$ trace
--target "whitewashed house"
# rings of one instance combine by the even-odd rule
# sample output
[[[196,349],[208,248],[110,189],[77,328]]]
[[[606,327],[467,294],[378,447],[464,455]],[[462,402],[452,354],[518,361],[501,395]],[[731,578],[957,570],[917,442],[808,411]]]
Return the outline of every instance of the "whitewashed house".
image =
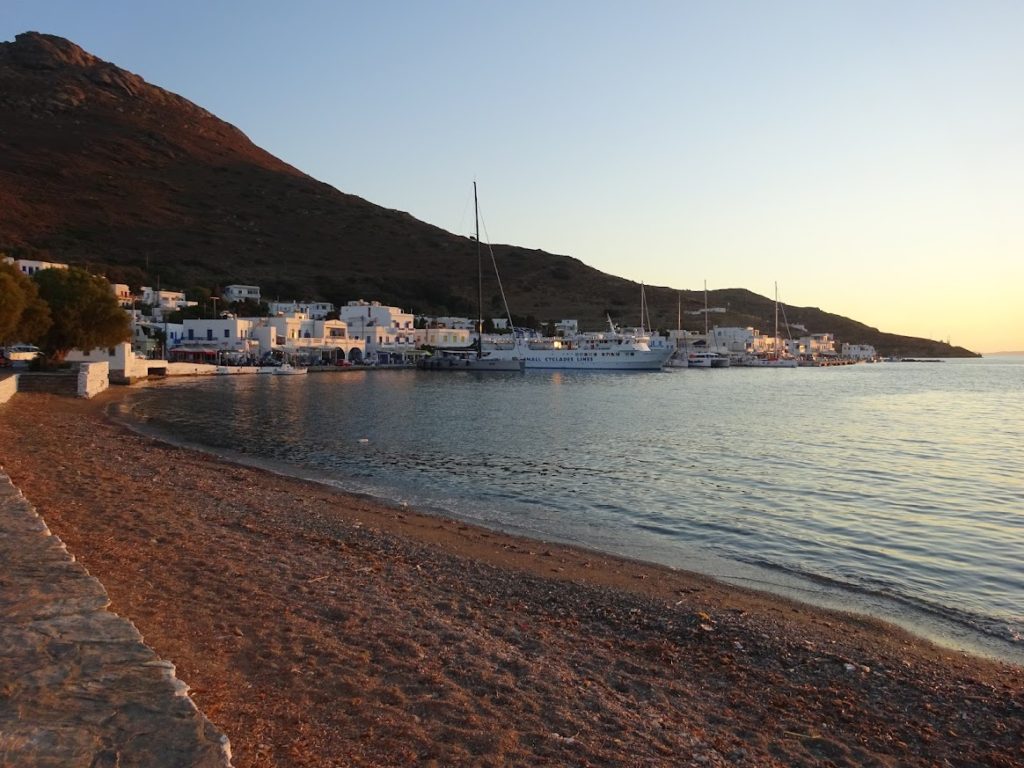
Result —
[[[811,357],[835,357],[836,355],[834,335],[830,333],[819,333],[817,334],[809,334],[799,338],[798,344],[802,351],[798,354]]]
[[[297,313],[303,314],[314,320],[321,320],[326,319],[327,315],[335,311],[335,305],[330,302],[303,302],[291,301],[289,302],[271,302],[268,306],[271,315],[289,315]]]
[[[469,347],[475,334],[467,329],[428,327],[430,328],[414,329],[415,347],[420,348],[425,346],[450,348]]]
[[[259,303],[261,299],[260,294],[260,290],[259,286],[234,284],[226,286],[222,292],[222,297],[226,303],[231,303],[245,301],[251,301]]]
[[[349,302],[339,310],[340,319],[346,323],[351,338],[366,342],[365,354],[368,362],[386,364],[407,362],[414,352],[416,345],[416,339],[413,315],[396,307],[381,305],[378,301],[369,302],[358,300]]]
[[[566,337],[578,334],[579,330],[578,320],[574,319],[564,319],[555,324],[555,329],[556,335]]]
[[[140,290],[140,296],[142,303],[152,307],[152,317],[157,321],[162,321],[165,315],[187,307],[197,306],[198,302],[186,300],[184,292],[154,289],[148,286],[142,286]]]
[[[132,308],[134,301],[134,297],[131,292],[130,287],[126,284],[114,283],[110,283],[113,292],[119,304],[123,308],[128,309]]]
[[[848,359],[873,361],[877,359],[878,355],[873,345],[844,343],[841,348],[841,356]]]
[[[252,338],[258,342],[261,356],[279,351],[289,358],[296,357],[306,363],[336,362],[342,360],[358,363],[364,360],[366,349],[366,339],[351,338],[345,321],[314,319],[299,312],[290,315],[253,319],[258,321],[252,330]]]
[[[463,317],[442,316],[444,317],[426,318],[428,326],[453,329],[463,329],[475,332],[477,320]]]
[[[68,269],[69,264],[27,259],[16,259],[9,257],[5,257],[4,261],[12,264],[24,275],[31,276],[42,270],[49,269]]]
[[[182,325],[182,336],[179,347],[207,348],[215,352],[224,350],[252,352],[257,346],[253,339],[253,330],[259,322],[260,318],[219,317],[215,318],[185,319]]]

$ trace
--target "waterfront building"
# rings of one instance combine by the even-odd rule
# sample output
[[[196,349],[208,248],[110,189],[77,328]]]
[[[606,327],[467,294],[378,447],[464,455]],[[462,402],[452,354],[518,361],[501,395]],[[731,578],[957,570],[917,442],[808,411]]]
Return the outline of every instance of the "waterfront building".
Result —
[[[187,319],[182,322],[183,334],[179,343],[180,347],[205,348],[214,351],[226,351],[255,352],[257,345],[254,340],[253,331],[261,318],[238,318],[230,317]]]
[[[869,361],[878,359],[878,355],[874,347],[868,344],[857,344],[843,343],[841,350],[841,356],[848,359]]]
[[[304,363],[336,362],[343,359],[355,363],[363,362],[366,354],[366,340],[351,337],[346,322],[339,320],[314,319],[302,313],[294,313],[290,315],[251,319],[258,322],[252,330],[252,338],[258,343],[261,356],[280,351],[287,357],[298,356]]]
[[[816,358],[821,357],[835,357],[836,355],[834,335],[830,333],[819,333],[802,336],[798,340],[801,350],[800,355],[812,357]]]
[[[340,319],[347,324],[351,338],[365,342],[365,354],[368,362],[383,364],[393,364],[407,362],[413,356],[416,345],[416,338],[413,315],[396,307],[383,305],[377,301],[354,300],[349,302],[339,310]]]
[[[426,346],[446,348],[469,347],[472,343],[472,339],[476,336],[469,329],[459,328],[430,327],[414,330],[415,347],[421,348]]]

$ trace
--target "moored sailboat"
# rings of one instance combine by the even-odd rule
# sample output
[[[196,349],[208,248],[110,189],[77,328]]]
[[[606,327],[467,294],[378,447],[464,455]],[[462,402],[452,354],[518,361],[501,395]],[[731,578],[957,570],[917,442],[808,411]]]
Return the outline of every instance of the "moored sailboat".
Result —
[[[519,345],[513,332],[514,345],[510,353],[483,349],[483,277],[482,254],[480,241],[479,211],[476,180],[473,184],[476,250],[478,265],[478,302],[477,335],[474,347],[455,349],[438,349],[434,354],[421,359],[418,363],[419,368],[429,370],[458,370],[500,372],[522,372],[525,367],[525,362],[520,352]],[[495,271],[500,289],[501,285],[495,262]]]

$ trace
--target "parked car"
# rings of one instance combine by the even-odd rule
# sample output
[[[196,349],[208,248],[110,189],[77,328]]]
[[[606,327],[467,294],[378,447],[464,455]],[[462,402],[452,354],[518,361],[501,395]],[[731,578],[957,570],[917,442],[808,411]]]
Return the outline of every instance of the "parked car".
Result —
[[[33,360],[42,355],[41,350],[36,346],[29,344],[17,344],[6,347],[6,349],[0,350],[0,355],[6,360],[8,365],[27,365]]]

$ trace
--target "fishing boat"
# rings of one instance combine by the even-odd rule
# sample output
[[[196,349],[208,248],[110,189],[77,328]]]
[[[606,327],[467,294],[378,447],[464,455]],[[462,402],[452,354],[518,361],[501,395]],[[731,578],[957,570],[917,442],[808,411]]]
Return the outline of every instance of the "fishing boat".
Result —
[[[308,370],[307,368],[296,367],[287,362],[285,362],[273,369],[273,375],[303,375],[307,374]]]
[[[480,238],[479,213],[477,184],[473,181],[476,253],[478,265],[478,303],[477,333],[475,345],[469,348],[447,349],[436,350],[434,354],[421,358],[417,363],[418,368],[426,370],[460,370],[494,372],[522,372],[525,367],[518,341],[513,333],[514,344],[511,350],[483,350],[483,262]],[[503,300],[504,293],[492,251],[491,256]],[[506,314],[508,309],[506,302]]]

